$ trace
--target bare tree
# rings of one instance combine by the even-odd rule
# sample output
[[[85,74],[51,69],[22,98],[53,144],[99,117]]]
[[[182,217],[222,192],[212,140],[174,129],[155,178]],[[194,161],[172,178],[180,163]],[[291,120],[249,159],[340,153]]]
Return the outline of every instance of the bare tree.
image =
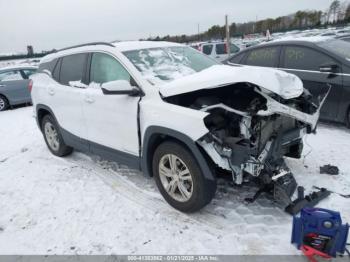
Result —
[[[328,11],[328,18],[327,20],[329,24],[331,22],[331,18],[332,18],[332,22],[334,22],[338,21],[338,17],[337,15],[339,11],[341,4],[339,0],[334,0],[331,4]]]
[[[345,15],[344,20],[349,21],[350,21],[350,2],[349,4],[348,2],[347,7],[345,11]]]

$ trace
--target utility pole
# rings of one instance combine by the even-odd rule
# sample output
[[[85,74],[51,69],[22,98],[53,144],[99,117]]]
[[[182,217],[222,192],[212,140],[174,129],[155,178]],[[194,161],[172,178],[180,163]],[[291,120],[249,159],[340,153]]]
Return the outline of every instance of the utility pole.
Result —
[[[200,41],[200,25],[198,22],[197,27],[198,37],[198,41]]]
[[[229,58],[230,56],[230,35],[229,26],[228,19],[228,15],[225,16],[226,32],[226,40],[227,54]]]
[[[253,32],[254,34],[258,32],[256,32],[257,24],[258,17],[256,14],[255,24],[253,26]]]

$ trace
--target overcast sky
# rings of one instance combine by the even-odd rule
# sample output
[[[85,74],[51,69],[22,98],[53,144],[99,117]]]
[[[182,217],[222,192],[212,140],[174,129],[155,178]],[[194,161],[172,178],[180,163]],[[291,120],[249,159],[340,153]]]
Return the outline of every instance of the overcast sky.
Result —
[[[325,10],[333,0],[30,0],[0,0],[0,53],[13,52],[26,52],[26,45],[33,45],[35,51],[47,50],[92,41],[130,40],[160,35],[193,34],[197,32],[197,26],[199,22],[201,31],[205,31],[209,27],[215,24],[224,24],[224,15],[228,13],[230,22],[244,22],[255,20],[256,15],[260,19],[290,14],[298,10],[312,9]]]

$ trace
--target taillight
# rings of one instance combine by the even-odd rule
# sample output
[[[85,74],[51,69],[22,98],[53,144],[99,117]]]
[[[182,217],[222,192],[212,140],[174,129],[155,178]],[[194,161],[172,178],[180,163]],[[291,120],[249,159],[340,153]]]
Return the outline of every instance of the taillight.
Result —
[[[224,53],[227,54],[228,54],[228,46],[227,41],[224,45]]]
[[[32,90],[33,84],[33,80],[30,79],[28,85],[28,89],[30,93]]]

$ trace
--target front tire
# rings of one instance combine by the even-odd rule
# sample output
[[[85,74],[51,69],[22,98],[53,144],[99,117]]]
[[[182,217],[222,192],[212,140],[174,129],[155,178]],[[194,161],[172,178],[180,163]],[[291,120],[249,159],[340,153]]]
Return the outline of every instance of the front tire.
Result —
[[[200,168],[192,154],[183,146],[175,142],[169,141],[161,144],[155,151],[153,158],[153,173],[158,189],[167,202],[174,208],[183,212],[195,212],[202,208],[210,202],[215,195],[216,187],[216,182],[206,180],[203,175]]]
[[[9,103],[6,97],[5,97],[1,95],[0,96],[0,111],[4,111],[8,109],[9,105]]]
[[[64,143],[63,139],[55,120],[54,119],[51,115],[45,115],[43,118],[41,126],[42,132],[46,143],[51,153],[57,156],[62,157],[71,154],[73,150],[74,149],[68,146]]]

